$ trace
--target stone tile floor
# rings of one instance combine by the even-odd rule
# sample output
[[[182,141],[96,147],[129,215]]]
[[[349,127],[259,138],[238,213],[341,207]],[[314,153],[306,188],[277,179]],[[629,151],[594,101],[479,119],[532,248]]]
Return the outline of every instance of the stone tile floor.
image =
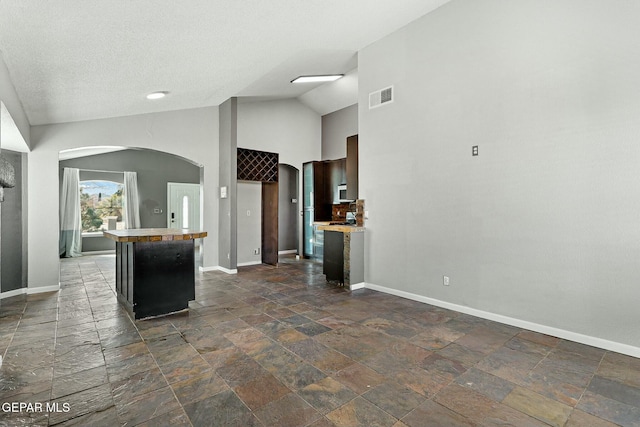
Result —
[[[279,267],[257,266],[242,268],[237,276],[212,271],[198,275],[196,298],[188,312],[134,323],[117,304],[114,292],[114,256],[92,256],[62,261],[60,292],[5,299],[0,302],[0,353],[5,357],[0,372],[0,426],[270,426],[285,427],[374,426],[413,427],[438,426],[640,426],[640,359],[621,355],[369,290],[349,291],[326,283],[319,264],[285,257]],[[18,403],[32,404],[21,412],[5,412]]]

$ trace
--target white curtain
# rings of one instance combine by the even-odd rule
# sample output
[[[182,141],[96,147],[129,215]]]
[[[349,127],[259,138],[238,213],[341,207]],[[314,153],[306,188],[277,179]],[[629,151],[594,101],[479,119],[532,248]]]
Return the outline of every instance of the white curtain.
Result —
[[[128,172],[124,171],[124,195],[123,200],[125,227],[127,229],[131,229],[140,228],[139,201],[137,179],[137,172]]]
[[[79,169],[75,168],[64,168],[63,183],[60,198],[60,210],[59,214],[60,224],[59,249],[59,255],[65,257],[77,257],[82,255],[81,213],[80,202],[79,173]]]

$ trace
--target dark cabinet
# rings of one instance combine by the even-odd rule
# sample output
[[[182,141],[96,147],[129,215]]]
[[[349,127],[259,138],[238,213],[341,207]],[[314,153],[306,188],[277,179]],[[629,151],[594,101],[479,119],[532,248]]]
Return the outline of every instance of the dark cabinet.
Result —
[[[344,284],[344,238],[342,232],[332,231],[324,231],[324,240],[325,248],[323,262],[323,272],[325,275],[327,281],[337,281]]]
[[[188,302],[195,299],[194,240],[165,240],[161,241],[116,242],[116,291],[119,301],[135,319],[167,314],[188,308]]]
[[[358,199],[358,135],[354,135],[347,138],[346,174],[347,194],[347,199],[354,200]]]
[[[313,210],[313,220],[316,221],[330,220],[331,216],[331,208],[332,200],[327,183],[330,181],[330,170],[326,166],[326,162],[316,161],[303,164],[304,210]]]
[[[363,287],[364,281],[364,232],[361,228],[359,231],[349,231],[349,226],[346,231],[339,231],[336,229],[325,229],[324,234],[324,248],[323,271],[326,277],[327,281],[336,281],[347,286],[352,290]]]

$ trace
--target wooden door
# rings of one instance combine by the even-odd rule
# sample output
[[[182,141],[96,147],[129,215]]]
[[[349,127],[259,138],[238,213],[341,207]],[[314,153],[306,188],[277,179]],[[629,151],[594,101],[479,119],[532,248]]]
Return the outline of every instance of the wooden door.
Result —
[[[263,182],[262,185],[262,263],[273,265],[278,265],[278,182],[271,183]]]

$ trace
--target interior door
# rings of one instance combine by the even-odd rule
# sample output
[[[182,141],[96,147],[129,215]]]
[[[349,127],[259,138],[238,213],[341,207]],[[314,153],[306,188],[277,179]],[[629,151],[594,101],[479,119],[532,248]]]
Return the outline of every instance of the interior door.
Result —
[[[182,183],[172,183],[168,183],[167,196],[168,207],[167,210],[167,220],[168,228],[189,229],[199,230],[202,228],[200,222],[200,184]]]

